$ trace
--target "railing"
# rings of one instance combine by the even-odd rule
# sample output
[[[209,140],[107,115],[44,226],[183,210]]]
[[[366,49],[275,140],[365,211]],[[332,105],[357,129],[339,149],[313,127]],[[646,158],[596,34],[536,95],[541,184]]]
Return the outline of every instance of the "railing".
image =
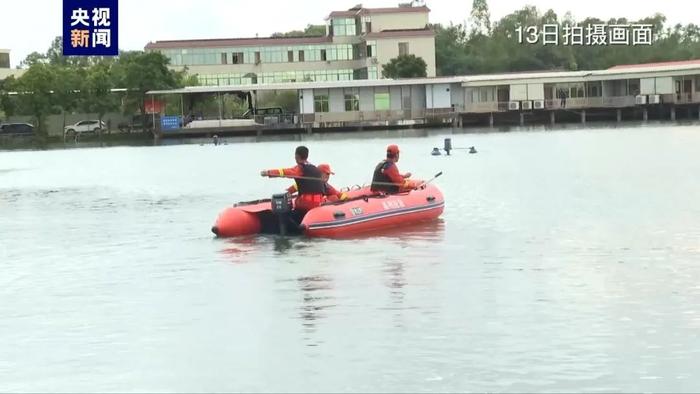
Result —
[[[277,125],[286,126],[292,125],[296,123],[297,117],[292,113],[288,113],[286,114],[278,114],[256,115],[254,117],[255,123],[264,125],[269,126]]]
[[[480,113],[485,113],[502,111],[500,108],[500,103],[496,102],[481,102],[477,103],[465,103],[465,112]],[[505,103],[505,110],[507,110],[507,103]]]
[[[685,104],[696,103],[700,103],[700,92],[687,92],[685,93],[677,94],[661,95],[662,99],[662,102],[666,103]]]
[[[602,107],[620,108],[625,107],[631,107],[636,105],[636,101],[635,96],[615,96],[613,97],[603,97]]]
[[[545,100],[545,109],[577,109],[584,108],[590,106],[589,103],[588,98],[558,98],[552,99]]]

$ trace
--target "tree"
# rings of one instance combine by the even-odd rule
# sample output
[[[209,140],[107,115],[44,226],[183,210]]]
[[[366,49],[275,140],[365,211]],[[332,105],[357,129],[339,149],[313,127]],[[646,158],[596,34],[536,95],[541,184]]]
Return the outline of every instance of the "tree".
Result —
[[[52,93],[56,80],[56,75],[53,69],[49,66],[40,62],[32,65],[21,77],[18,81],[17,87],[19,94],[19,102],[36,117],[36,122],[37,134],[46,138],[47,134],[44,123],[46,116],[51,113],[54,105],[54,97]]]
[[[115,110],[118,106],[118,102],[115,95],[110,91],[114,86],[110,74],[110,69],[109,65],[103,64],[99,64],[94,66],[88,71],[83,96],[84,98],[83,107],[86,112],[93,112],[98,114],[98,120],[101,122],[105,114],[110,111]]]
[[[391,60],[386,64],[382,66],[382,75],[386,78],[390,78],[394,79],[401,78],[406,78],[427,77],[427,64],[423,59],[412,54],[407,55],[401,55]]]
[[[126,98],[127,110],[132,109],[138,109],[144,120],[146,114],[145,103],[147,91],[154,90],[170,89],[178,87],[178,74],[168,68],[169,59],[158,52],[149,52],[135,51],[121,53],[118,61],[112,69],[116,81],[116,85],[127,89]]]
[[[471,16],[470,20],[472,24],[472,28],[471,33],[472,36],[480,34],[487,35],[491,34],[491,29],[490,14],[487,2],[487,0],[473,0],[472,10],[470,16]]]
[[[326,25],[316,25],[308,24],[304,30],[294,30],[287,32],[283,33],[277,32],[271,35],[272,38],[291,37],[315,37],[324,36],[326,33]]]
[[[40,63],[46,63],[47,61],[46,55],[35,51],[26,56],[26,57],[20,64],[20,68],[30,67],[35,64]]]
[[[9,96],[9,92],[15,91],[17,83],[14,76],[10,76],[0,81],[0,108],[6,117],[13,116],[16,112],[16,102]]]

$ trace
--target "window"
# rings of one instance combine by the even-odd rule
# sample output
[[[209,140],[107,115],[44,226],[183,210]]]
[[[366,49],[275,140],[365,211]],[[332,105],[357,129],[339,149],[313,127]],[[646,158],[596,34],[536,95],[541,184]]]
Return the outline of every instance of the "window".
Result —
[[[235,52],[233,53],[232,54],[232,64],[242,64],[244,59],[243,53],[241,52]]]
[[[404,56],[409,54],[409,43],[407,42],[399,42],[398,44],[399,56]]]
[[[315,94],[314,97],[314,108],[315,112],[329,112],[329,103],[328,94]]]
[[[587,84],[587,97],[598,97],[602,96],[602,89],[601,82],[592,82]]]
[[[372,66],[367,68],[367,78],[370,79],[378,79],[378,69],[376,66]]]
[[[299,50],[298,53],[299,62],[304,62],[305,60],[304,52],[303,50]]]
[[[0,68],[10,68],[10,63],[9,54],[7,53],[0,53]]]
[[[361,23],[363,30],[362,32],[365,33],[371,33],[371,17],[367,16],[363,16],[361,19]]]
[[[331,21],[332,26],[332,30],[333,36],[356,36],[356,22],[354,18],[336,18]]]
[[[488,102],[489,100],[488,93],[489,93],[487,88],[481,88],[479,89],[480,93],[480,102]]]
[[[344,97],[345,105],[345,111],[359,111],[359,95],[357,89],[346,89]]]
[[[221,64],[227,64],[227,54],[225,53],[221,53]]]
[[[390,95],[387,91],[387,93],[375,93],[374,102],[375,100],[375,111],[389,110],[390,108]]]
[[[320,53],[321,61],[325,61],[327,60],[327,56],[326,49],[321,49]]]
[[[368,41],[367,44],[367,56],[368,58],[377,57],[377,50],[376,41]]]
[[[256,51],[255,54],[255,63],[257,64],[261,63],[261,53],[260,51]]]
[[[287,53],[287,58],[288,62],[293,62],[294,60],[294,52],[290,50]]]

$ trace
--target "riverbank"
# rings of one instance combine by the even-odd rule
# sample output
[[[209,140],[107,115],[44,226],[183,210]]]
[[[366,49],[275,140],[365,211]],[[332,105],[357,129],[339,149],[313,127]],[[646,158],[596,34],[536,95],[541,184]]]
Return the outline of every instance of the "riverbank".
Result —
[[[296,129],[278,129],[265,134],[249,133],[242,135],[234,133],[227,133],[200,135],[182,135],[170,134],[159,140],[154,140],[152,133],[115,134],[86,136],[78,141],[65,141],[61,138],[53,137],[41,141],[33,137],[15,138],[9,145],[0,138],[0,151],[27,150],[44,150],[128,146],[148,146],[194,144],[204,145],[215,144],[214,134],[218,136],[218,145],[288,141],[343,140],[357,138],[365,139],[372,138],[411,138],[447,134],[453,135],[519,132],[539,132],[588,129],[649,128],[665,128],[679,126],[700,125],[700,121],[689,119],[673,121],[663,120],[614,122],[608,121],[594,121],[583,124],[577,122],[552,124],[544,123],[520,126],[509,124],[486,126],[454,127],[446,124],[442,127],[423,128],[419,127],[390,127],[362,129],[334,128],[315,129],[310,133]]]

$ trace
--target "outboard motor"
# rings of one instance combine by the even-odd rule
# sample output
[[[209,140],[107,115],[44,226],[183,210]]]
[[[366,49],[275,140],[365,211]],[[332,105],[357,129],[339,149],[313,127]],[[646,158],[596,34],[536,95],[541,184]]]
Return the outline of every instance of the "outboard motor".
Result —
[[[452,150],[451,138],[445,138],[444,141],[444,150],[446,151],[447,155],[450,155],[450,151]]]
[[[276,215],[278,219],[280,230],[280,234],[284,237],[287,233],[287,224],[289,221],[289,216],[292,210],[292,201],[288,192],[281,194],[273,194],[271,201],[271,209],[272,213]]]

